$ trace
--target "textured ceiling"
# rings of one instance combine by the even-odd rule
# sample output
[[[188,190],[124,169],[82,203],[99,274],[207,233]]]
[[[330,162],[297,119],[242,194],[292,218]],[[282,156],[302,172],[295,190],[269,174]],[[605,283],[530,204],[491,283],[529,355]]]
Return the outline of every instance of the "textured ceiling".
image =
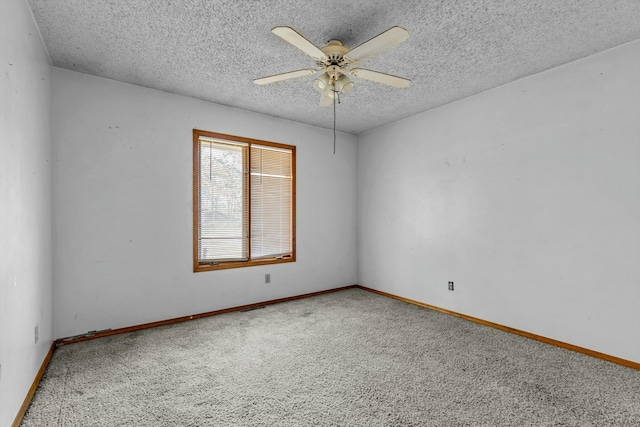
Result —
[[[321,48],[329,39],[337,39],[352,48],[395,25],[407,28],[411,35],[408,41],[363,63],[363,67],[412,79],[409,89],[396,89],[355,78],[356,88],[337,105],[337,129],[355,134],[430,109],[626,42],[640,38],[640,0],[544,0],[394,1],[210,0],[28,0],[55,66],[103,77],[328,128],[333,127],[333,109],[318,107],[319,96],[312,86],[313,76],[262,86],[252,83],[255,78],[315,66],[311,59],[270,32],[275,25],[291,26]]]

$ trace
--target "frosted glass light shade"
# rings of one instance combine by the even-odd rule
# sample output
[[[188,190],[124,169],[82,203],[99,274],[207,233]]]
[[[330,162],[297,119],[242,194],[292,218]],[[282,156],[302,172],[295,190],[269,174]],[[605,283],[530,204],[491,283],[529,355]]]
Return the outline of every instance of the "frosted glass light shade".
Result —
[[[341,93],[346,95],[352,91],[354,86],[353,82],[345,75],[341,74],[338,78],[336,82],[336,90]]]
[[[321,93],[325,91],[329,86],[330,84],[330,78],[328,74],[324,73],[314,80],[314,87],[317,91]]]

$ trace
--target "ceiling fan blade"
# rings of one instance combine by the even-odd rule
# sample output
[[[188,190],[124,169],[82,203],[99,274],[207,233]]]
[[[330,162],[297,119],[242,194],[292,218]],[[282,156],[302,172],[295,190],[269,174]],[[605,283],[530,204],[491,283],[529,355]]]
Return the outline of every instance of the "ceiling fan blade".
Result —
[[[334,97],[333,92],[330,91],[332,90],[325,90],[321,95],[320,102],[319,106],[324,107],[331,106],[334,102]]]
[[[326,55],[321,50],[291,27],[283,26],[279,26],[272,29],[272,33],[304,52],[315,60],[322,60]]]
[[[401,27],[395,26],[373,38],[354,48],[347,52],[345,56],[352,61],[358,61],[377,54],[385,50],[395,47],[409,38],[409,32],[405,29]]]
[[[255,84],[263,85],[280,81],[302,77],[312,75],[317,71],[314,69],[303,69],[299,70],[280,74],[264,77],[253,80]]]
[[[351,70],[351,74],[356,77],[358,77],[375,82],[387,85],[398,88],[406,88],[410,86],[411,81],[407,79],[371,70],[363,69],[356,68]]]

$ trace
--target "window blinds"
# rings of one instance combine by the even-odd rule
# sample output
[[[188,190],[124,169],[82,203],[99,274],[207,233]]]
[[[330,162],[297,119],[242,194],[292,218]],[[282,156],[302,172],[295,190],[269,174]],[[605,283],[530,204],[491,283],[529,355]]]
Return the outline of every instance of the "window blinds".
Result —
[[[252,145],[250,154],[251,222],[251,258],[275,257],[292,253],[292,248],[291,230],[292,226],[292,152],[288,150],[256,145]]]

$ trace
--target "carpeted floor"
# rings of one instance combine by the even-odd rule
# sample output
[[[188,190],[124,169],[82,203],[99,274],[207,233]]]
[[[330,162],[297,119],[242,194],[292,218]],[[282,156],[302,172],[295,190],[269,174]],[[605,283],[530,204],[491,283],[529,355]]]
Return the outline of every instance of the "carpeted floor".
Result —
[[[233,313],[58,347],[21,426],[416,426],[640,426],[640,371],[630,369],[357,289],[352,289],[245,312]]]

